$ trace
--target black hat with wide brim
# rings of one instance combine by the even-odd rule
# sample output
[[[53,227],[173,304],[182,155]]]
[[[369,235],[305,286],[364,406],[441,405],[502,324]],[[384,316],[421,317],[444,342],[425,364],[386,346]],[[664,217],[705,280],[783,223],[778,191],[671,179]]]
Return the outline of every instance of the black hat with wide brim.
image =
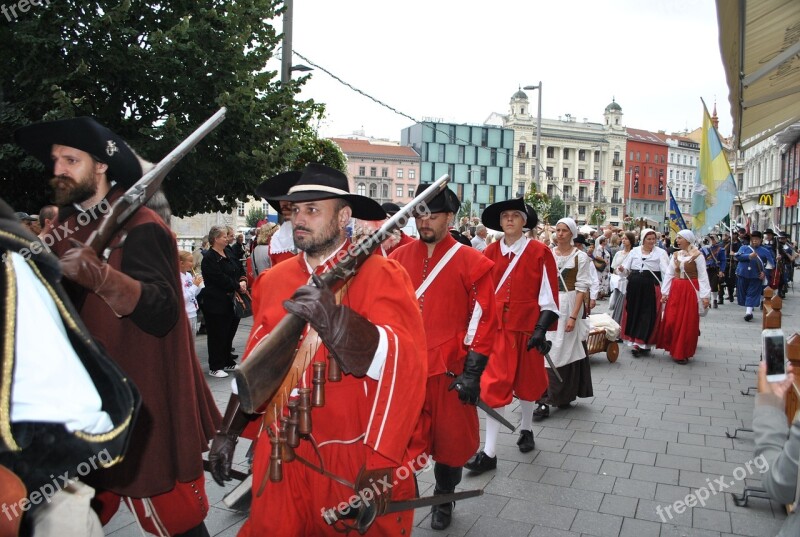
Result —
[[[364,220],[382,220],[386,218],[386,213],[377,202],[368,197],[349,193],[349,182],[346,175],[340,171],[318,163],[310,163],[306,167],[294,185],[290,187],[286,194],[268,197],[268,201],[276,201],[303,202],[330,199],[345,199],[352,209],[352,217]]]
[[[381,205],[382,209],[386,212],[387,216],[391,217],[397,213],[401,210],[400,206],[392,202],[386,202]]]
[[[14,134],[16,142],[28,153],[42,162],[49,173],[53,174],[52,146],[57,144],[74,148],[88,153],[96,160],[108,165],[106,177],[126,187],[130,187],[143,176],[143,171],[139,158],[121,137],[102,125],[92,117],[84,116],[76,118],[37,123],[17,129]]]
[[[490,229],[498,230],[502,229],[500,218],[502,212],[510,210],[521,211],[527,215],[527,220],[524,227],[528,229],[532,229],[536,227],[538,223],[538,216],[534,209],[529,205],[524,203],[523,198],[515,198],[508,200],[494,203],[486,207],[481,216],[481,220],[484,226]]]
[[[274,199],[277,196],[282,196],[288,194],[290,188],[297,183],[302,174],[300,171],[289,171],[274,176],[261,183],[254,191],[261,198],[267,200],[269,204],[279,213],[281,212],[280,202]]]
[[[578,233],[580,234],[576,235],[573,239],[573,243],[576,244],[580,244],[587,245],[587,241],[586,237],[582,234]]]
[[[455,193],[448,188],[445,188],[426,204],[427,212],[423,206],[417,210],[417,213],[428,212],[432,214],[437,213],[457,213],[461,205],[461,203]],[[415,198],[424,192],[431,184],[419,184],[416,189]]]

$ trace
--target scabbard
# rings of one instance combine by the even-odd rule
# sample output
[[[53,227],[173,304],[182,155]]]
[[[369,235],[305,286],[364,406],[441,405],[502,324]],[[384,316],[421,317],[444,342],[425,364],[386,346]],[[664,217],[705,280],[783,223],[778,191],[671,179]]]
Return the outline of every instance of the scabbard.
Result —
[[[552,361],[549,355],[549,351],[552,346],[552,342],[547,341],[547,347],[546,351],[542,353],[545,358],[550,366],[551,369],[554,373],[559,382],[563,383],[563,380],[561,376],[556,367]]]
[[[407,500],[393,501],[390,502],[385,513],[387,514],[425,507],[453,502],[479,496],[483,494],[483,490],[478,489],[465,491],[415,498]]]
[[[484,411],[488,416],[497,421],[513,432],[516,428],[506,419],[496,411],[492,408],[487,405],[484,401],[479,399],[477,405],[477,407]]]

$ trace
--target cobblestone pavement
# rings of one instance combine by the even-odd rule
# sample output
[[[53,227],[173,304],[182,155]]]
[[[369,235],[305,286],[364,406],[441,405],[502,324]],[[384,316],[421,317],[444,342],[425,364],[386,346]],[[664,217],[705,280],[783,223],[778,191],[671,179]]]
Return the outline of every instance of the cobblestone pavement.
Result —
[[[760,484],[758,466],[747,463],[753,460],[752,433],[741,432],[732,440],[725,433],[751,424],[754,397],[740,393],[756,384],[752,367],[742,372],[739,367],[759,360],[761,314],[748,323],[743,320],[744,309],[728,302],[701,320],[701,340],[695,357],[686,367],[674,363],[664,351],[654,351],[650,357],[636,359],[622,346],[618,361],[611,365],[602,352],[591,357],[595,397],[581,400],[569,410],[552,409],[549,419],[533,424],[537,449],[524,455],[516,449],[516,433],[500,432],[497,470],[473,477],[466,473],[459,489],[482,488],[485,495],[456,504],[453,522],[445,533],[430,530],[429,509],[416,510],[414,536],[485,536],[576,537],[582,535],[604,537],[680,537],[775,536],[785,516],[784,507],[766,499],[751,499],[748,508],[735,507],[730,493]],[[207,474],[206,486],[212,507],[206,522],[212,536],[235,536],[246,515],[228,510],[220,500],[234,486],[218,487]],[[783,308],[783,327],[787,335],[800,330],[800,294],[791,290]],[[118,537],[133,537],[141,534],[124,506],[106,528],[106,533]],[[710,493],[704,504],[676,512],[673,503],[702,488]],[[223,410],[231,387],[229,380],[206,377],[218,403]],[[243,320],[234,343],[240,353],[250,328],[250,319]],[[433,472],[419,474],[420,494],[432,494]],[[205,336],[197,336],[197,349],[202,363],[207,364]],[[241,470],[248,441],[241,441],[237,451],[237,468]],[[505,413],[513,424],[520,421],[516,400]],[[724,492],[713,493],[720,478],[730,485]],[[599,302],[596,311],[605,311],[608,302]]]

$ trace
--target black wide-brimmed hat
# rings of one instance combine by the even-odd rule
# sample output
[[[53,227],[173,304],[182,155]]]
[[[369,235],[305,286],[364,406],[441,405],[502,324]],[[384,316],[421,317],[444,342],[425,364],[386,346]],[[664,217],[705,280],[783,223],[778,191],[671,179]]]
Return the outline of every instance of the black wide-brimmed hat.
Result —
[[[502,230],[500,219],[500,215],[505,211],[511,210],[523,212],[527,217],[524,227],[528,229],[534,229],[538,223],[538,216],[533,208],[529,205],[525,204],[523,198],[515,198],[513,199],[497,202],[486,207],[481,216],[481,220],[484,226],[490,229],[497,230]]]
[[[142,165],[134,152],[121,137],[99,123],[92,117],[85,116],[76,118],[37,123],[22,127],[15,131],[15,140],[25,151],[42,162],[49,173],[53,174],[53,162],[51,156],[52,146],[56,144],[71,147],[88,153],[96,160],[108,165],[106,176],[126,187],[131,186],[143,176]]]
[[[381,205],[382,209],[386,212],[387,216],[391,217],[400,211],[400,206],[394,203],[390,202],[386,202]]]
[[[774,231],[770,228],[768,228],[762,233],[767,234],[769,234],[774,236],[775,235]]]
[[[349,193],[349,182],[346,175],[340,171],[318,163],[310,163],[306,167],[294,185],[290,187],[287,194],[268,197],[268,201],[279,201],[302,202],[337,198],[346,200],[352,209],[352,217],[364,220],[382,220],[386,218],[386,213],[377,202],[368,197]]]
[[[274,199],[277,196],[282,196],[287,194],[290,188],[297,183],[302,174],[300,171],[289,171],[274,176],[264,181],[255,189],[255,193],[260,197],[267,200],[269,204],[279,213],[281,212],[280,202]]]
[[[427,211],[432,214],[437,213],[457,213],[461,205],[461,203],[456,195],[448,188],[446,187],[441,191],[431,200],[427,204]],[[416,189],[415,198],[423,192],[431,185],[429,184],[419,184]]]
[[[758,231],[759,230],[754,230],[749,234],[750,238],[756,237],[759,238],[763,238],[762,232]]]
[[[576,244],[580,244],[587,245],[587,241],[586,237],[582,234],[578,233],[573,239],[573,243]]]

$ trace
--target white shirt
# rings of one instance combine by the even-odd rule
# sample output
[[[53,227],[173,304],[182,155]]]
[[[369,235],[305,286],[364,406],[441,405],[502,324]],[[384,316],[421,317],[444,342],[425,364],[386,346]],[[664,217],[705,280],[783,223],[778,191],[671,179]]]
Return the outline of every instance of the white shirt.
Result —
[[[686,263],[690,262],[692,255],[682,250],[675,251],[680,267],[676,269],[674,260],[670,260],[668,269],[665,274],[664,280],[662,286],[662,295],[667,295],[670,293],[672,280],[685,274],[685,269]],[[703,255],[700,253],[694,261],[697,268],[699,289],[695,289],[698,293],[698,298],[709,298],[711,293],[710,285],[706,268],[706,261]]]
[[[80,430],[92,434],[107,432],[113,429],[113,424],[108,414],[102,410],[102,401],[89,375],[73,348],[56,305],[45,286],[40,282],[21,255],[11,252],[11,257],[16,276],[19,297],[16,324],[15,352],[16,356],[11,399],[11,422],[29,421],[36,422],[63,423],[69,432]]]

